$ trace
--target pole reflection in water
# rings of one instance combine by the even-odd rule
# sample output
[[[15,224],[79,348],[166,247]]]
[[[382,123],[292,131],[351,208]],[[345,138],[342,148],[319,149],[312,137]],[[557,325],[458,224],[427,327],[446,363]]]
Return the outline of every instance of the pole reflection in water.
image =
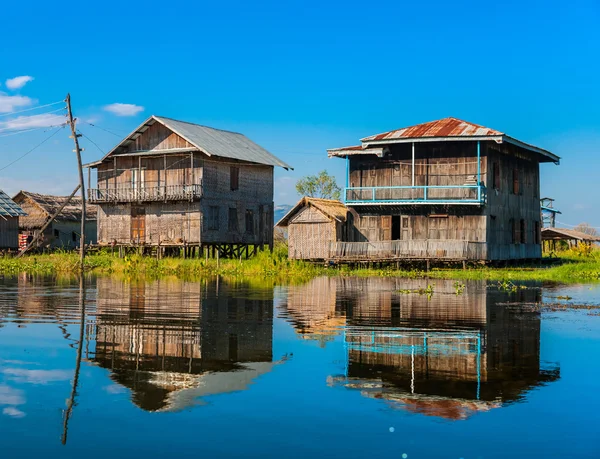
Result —
[[[420,414],[454,420],[465,419],[473,414],[522,400],[526,393],[537,386],[557,380],[561,376],[557,366],[544,367],[540,362],[540,314],[531,306],[540,301],[540,290],[535,288],[509,292],[490,287],[484,281],[469,281],[460,295],[454,281],[440,280],[414,280],[383,278],[318,278],[303,286],[290,288],[282,310],[303,338],[318,340],[322,345],[342,334],[347,362],[344,375],[332,375],[328,381],[331,386],[357,390],[365,397],[383,400],[391,406]],[[416,293],[427,288],[428,284],[433,284],[433,295]]]
[[[63,414],[63,427],[61,439],[62,444],[66,446],[68,434],[68,426],[75,404],[75,400],[77,393],[77,388],[79,380],[83,350],[84,332],[86,325],[86,317],[85,313],[86,303],[86,296],[85,279],[83,271],[80,273],[79,284],[79,302],[80,320],[79,327],[80,331],[77,346],[77,354],[71,393],[65,410]]]

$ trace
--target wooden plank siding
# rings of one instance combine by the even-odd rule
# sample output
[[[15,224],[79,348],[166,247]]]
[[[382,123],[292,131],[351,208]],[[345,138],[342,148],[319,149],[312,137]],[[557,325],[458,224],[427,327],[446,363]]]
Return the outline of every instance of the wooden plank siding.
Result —
[[[329,258],[330,254],[330,243],[339,240],[339,237],[341,224],[333,219],[324,214],[319,210],[312,206],[308,206],[298,212],[298,214],[291,219],[288,226],[288,253],[290,258],[296,259],[324,260]]]
[[[138,243],[132,236],[131,221],[132,213],[142,208],[145,212],[145,237],[138,242],[148,245],[169,244],[228,244],[273,245],[273,166],[216,157],[209,157],[159,123],[155,123],[142,134],[122,152],[98,165],[98,183],[99,197],[112,196],[106,191],[117,190],[115,202],[100,202],[98,238],[100,244],[116,243],[121,244]],[[167,153],[151,156],[121,156],[139,150],[144,151],[161,150]],[[160,190],[164,188],[181,187],[182,193],[168,194]],[[149,200],[158,202],[146,202],[142,197],[151,194],[149,190],[159,190]],[[188,193],[189,185],[200,187],[202,193]],[[228,217],[237,215],[237,224],[230,223]],[[191,152],[180,152],[180,148],[190,148]],[[167,149],[179,149],[170,154]],[[236,175],[237,180],[232,180],[231,173]],[[141,189],[147,193],[137,193]]]
[[[12,250],[18,248],[18,236],[19,232],[18,221],[18,217],[11,217],[7,216],[3,218],[0,218],[0,250],[10,249]]]
[[[411,241],[414,249],[405,253],[426,253],[419,249],[426,241],[450,241],[475,243],[467,247],[465,258],[491,261],[541,258],[539,183],[539,162],[536,156],[512,144],[481,141],[480,153],[480,182],[483,187],[483,205],[402,203],[397,205],[373,202],[366,205],[349,205],[349,211],[354,217],[354,232],[345,242],[360,242]],[[414,186],[457,186],[477,184],[477,142],[473,141],[415,143]],[[412,144],[390,144],[384,157],[361,155],[349,158],[349,187],[369,187],[412,186]],[[461,198],[462,194],[476,190],[428,189],[428,198]],[[423,188],[401,190],[403,199],[423,198]],[[377,192],[377,199],[386,200],[385,193],[393,192],[385,189]],[[358,252],[370,252],[366,246]]]

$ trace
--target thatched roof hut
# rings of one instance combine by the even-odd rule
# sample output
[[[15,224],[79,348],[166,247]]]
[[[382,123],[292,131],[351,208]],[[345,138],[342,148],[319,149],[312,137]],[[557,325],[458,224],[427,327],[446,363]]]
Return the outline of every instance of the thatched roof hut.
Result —
[[[19,231],[23,236],[34,235],[40,230],[68,199],[68,196],[57,196],[34,193],[22,190],[14,196],[13,200],[28,214],[19,218]],[[73,197],[51,224],[46,230],[41,245],[54,247],[71,248],[78,246],[79,242],[80,224],[82,212],[82,197]],[[95,243],[97,239],[97,206],[86,204],[86,243]]]
[[[19,225],[20,229],[31,230],[40,229],[68,198],[68,196],[56,196],[29,192],[23,190],[14,196],[13,200],[27,210],[28,216],[20,218]],[[59,222],[64,222],[68,221],[79,222],[81,218],[82,208],[82,198],[77,196],[70,199],[71,200],[55,220]],[[86,209],[86,221],[95,221],[97,217],[97,206],[93,205],[87,204]]]

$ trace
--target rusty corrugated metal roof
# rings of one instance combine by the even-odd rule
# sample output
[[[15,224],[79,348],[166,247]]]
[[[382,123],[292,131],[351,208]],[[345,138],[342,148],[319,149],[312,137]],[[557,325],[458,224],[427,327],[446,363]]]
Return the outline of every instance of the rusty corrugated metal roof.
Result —
[[[367,137],[361,139],[362,142],[406,138],[445,137],[502,136],[504,133],[483,126],[468,122],[452,117],[442,119],[420,124],[391,131]]]

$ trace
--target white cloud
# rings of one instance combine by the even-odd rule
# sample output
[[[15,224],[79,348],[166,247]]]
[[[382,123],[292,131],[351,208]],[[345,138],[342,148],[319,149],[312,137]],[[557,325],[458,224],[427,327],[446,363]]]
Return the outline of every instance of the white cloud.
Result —
[[[26,85],[29,81],[30,82],[34,80],[34,78],[30,76],[19,76],[11,79],[7,79],[5,83],[6,83],[7,88],[14,90],[19,89]]]
[[[25,398],[22,390],[14,389],[9,386],[0,384],[0,405],[21,405],[25,403]]]
[[[0,123],[0,127],[10,129],[21,129],[56,126],[65,123],[66,119],[65,117],[57,114],[38,114],[40,115],[20,116]]]
[[[2,371],[7,378],[8,379],[16,382],[20,382],[34,384],[46,384],[51,382],[68,381],[72,374],[66,370],[34,370],[11,368],[7,368]]]
[[[2,412],[5,415],[15,418],[22,418],[26,416],[26,414],[22,411],[14,407],[5,407]]]
[[[21,108],[26,107],[32,105],[34,101],[30,98],[25,96],[12,96],[5,94],[7,93],[0,92],[0,113],[7,113],[15,111]]]
[[[133,104],[113,103],[103,107],[104,110],[114,114],[118,116],[134,116],[143,111],[144,107]]]

